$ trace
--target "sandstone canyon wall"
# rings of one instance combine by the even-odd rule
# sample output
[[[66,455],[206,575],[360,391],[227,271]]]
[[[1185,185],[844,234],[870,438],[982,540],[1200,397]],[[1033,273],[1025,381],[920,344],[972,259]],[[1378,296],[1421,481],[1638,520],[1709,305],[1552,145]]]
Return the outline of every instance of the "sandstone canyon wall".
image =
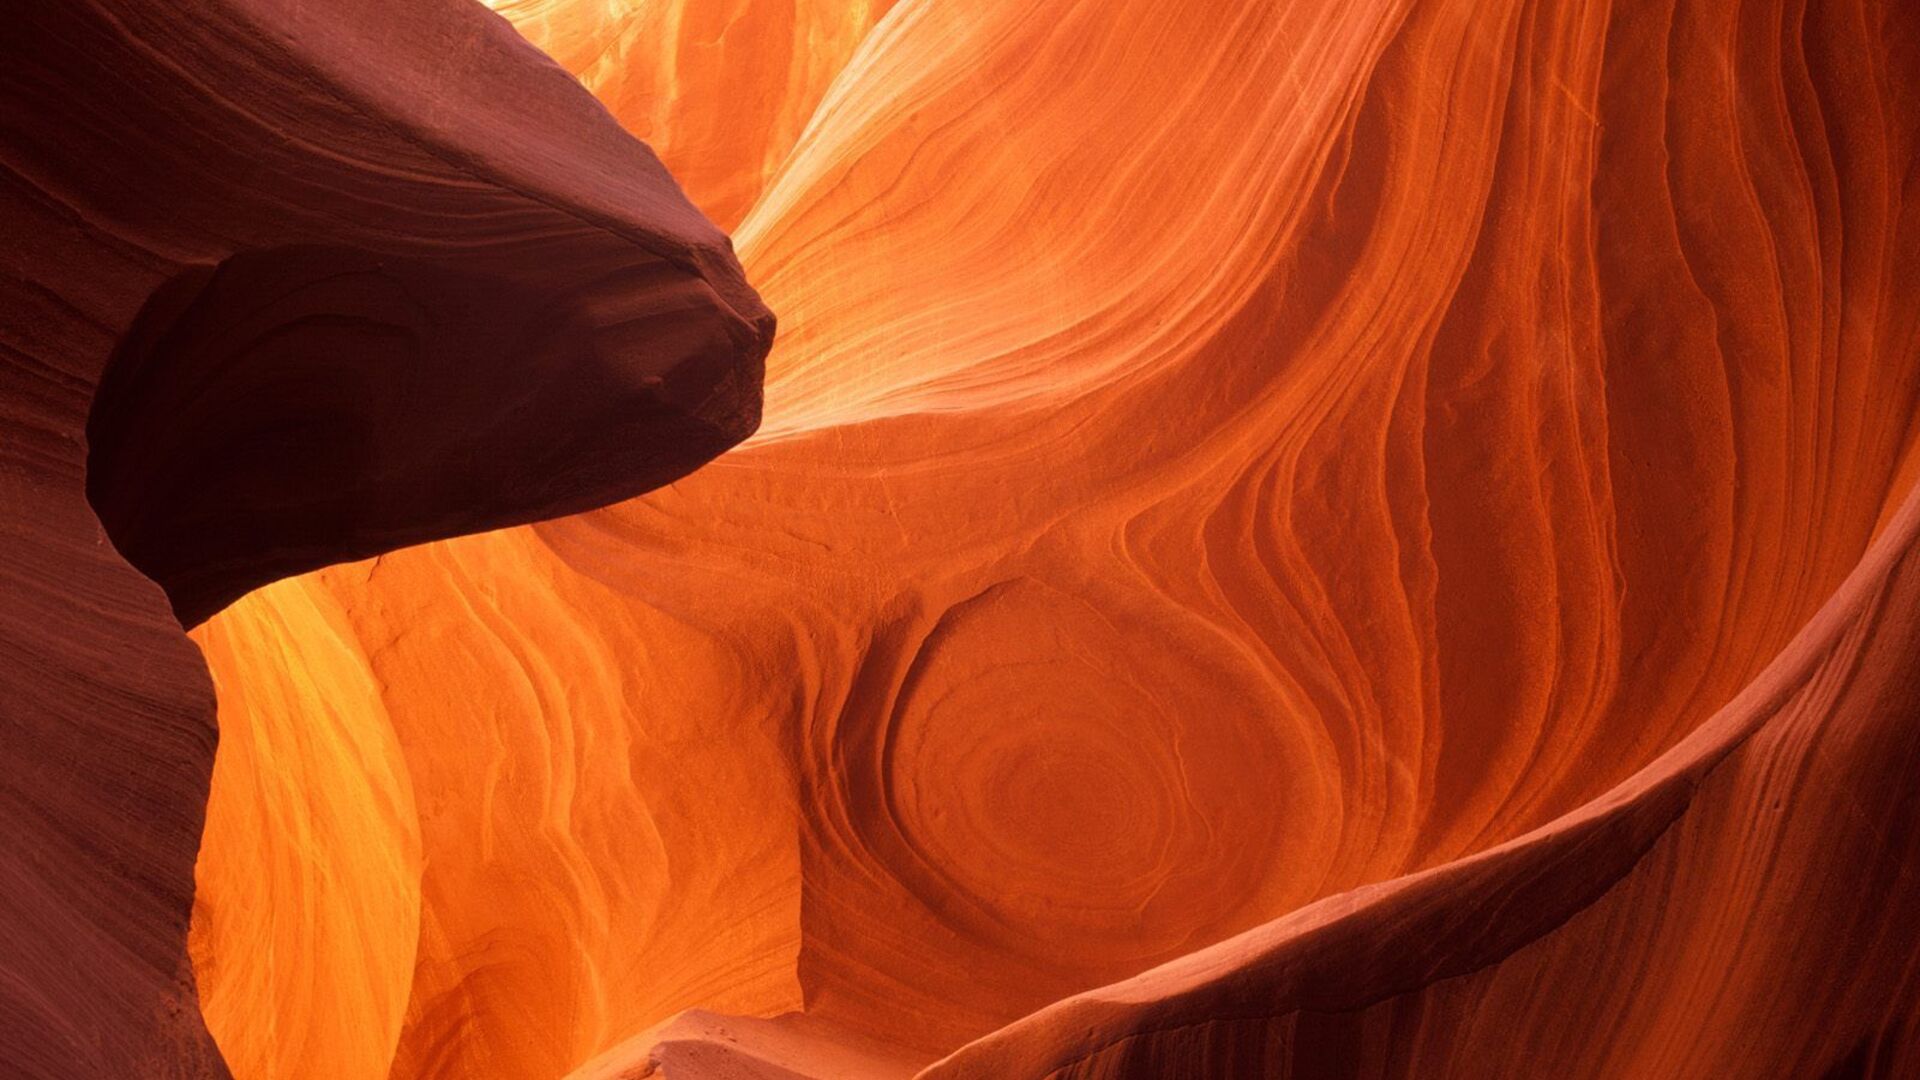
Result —
[[[667,172],[571,79],[495,17],[464,2],[306,4],[253,0],[185,5],[107,0],[6,6],[0,49],[0,621],[0,777],[0,1073],[23,1077],[218,1076],[228,1071],[203,1022],[186,946],[194,867],[215,757],[214,696],[205,665],[182,631],[258,584],[394,546],[599,506],[669,481],[747,435],[758,421],[761,364],[773,326],[718,233],[682,196]],[[344,1013],[377,1027],[385,1005],[353,985],[328,993]],[[354,745],[378,762],[383,730],[359,727]],[[311,697],[352,711],[350,668],[337,691]]]
[[[1901,0],[1234,0],[494,0],[496,9],[606,105],[606,116],[483,13],[453,5],[228,4],[247,18],[218,34],[190,13],[104,19],[171,73],[249,41],[317,51],[337,84],[373,83],[386,135],[426,125],[466,172],[297,109],[310,79],[206,95],[261,111],[283,137],[177,156],[226,215],[157,214],[172,244],[200,246],[130,281],[93,331],[23,322],[60,389],[8,392],[58,421],[32,490],[64,493],[6,521],[86,564],[8,553],[12,581],[43,565],[7,676],[85,724],[42,760],[119,763],[103,791],[168,813],[67,812],[16,875],[100,898],[87,926],[145,934],[138,963],[114,960],[133,1005],[85,1030],[76,982],[33,1000],[74,1033],[41,1071],[191,1035],[177,1072],[218,1069],[192,1003],[234,1076],[603,1078],[1900,1077],[1920,1073],[1920,567],[1920,208],[1920,9]],[[314,411],[370,425],[293,490],[240,452]],[[75,438],[93,401],[93,504],[128,562],[164,587],[193,630],[220,701],[215,761],[204,687],[154,588],[97,543]],[[632,357],[688,368],[641,391],[711,422],[703,441],[581,376]],[[715,233],[620,127],[655,146],[692,203],[732,234],[746,278],[779,316],[757,435],[684,477],[747,430],[769,323]],[[62,233],[103,245],[153,201],[101,180]],[[14,91],[19,132],[35,87],[98,84],[99,49],[72,45]],[[330,336],[373,319],[415,345],[405,385],[375,347]],[[83,308],[37,246],[14,248],[30,295]],[[99,845],[154,853],[153,884],[127,885]],[[20,821],[43,822],[65,781],[10,794]],[[101,678],[141,642],[160,689]],[[370,555],[398,545],[581,509],[658,487],[606,509]],[[66,952],[77,931],[22,906],[38,940]],[[266,365],[242,338],[300,324]],[[205,803],[183,965],[184,873]],[[364,288],[365,250],[407,288]],[[330,193],[380,185],[330,218]]]

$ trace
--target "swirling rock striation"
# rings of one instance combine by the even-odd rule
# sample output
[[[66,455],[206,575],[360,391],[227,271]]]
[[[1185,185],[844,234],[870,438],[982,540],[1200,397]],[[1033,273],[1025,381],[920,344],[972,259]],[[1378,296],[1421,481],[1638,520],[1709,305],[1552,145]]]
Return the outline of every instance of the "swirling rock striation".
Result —
[[[736,226],[779,172],[832,82],[895,0],[845,0],[839,3],[743,0],[485,0],[598,96],[629,131],[647,141],[704,212],[724,229]]]
[[[1911,884],[1920,839],[1905,780],[1920,763],[1920,683],[1911,660],[1920,646],[1920,492],[1915,493],[1853,575],[1764,673],[1691,736],[1603,797],[1521,838],[1447,865],[1335,897],[1124,982],[1063,1001],[966,1046],[918,1075],[923,1078],[1205,1076],[1434,1077],[1547,1073],[1576,1076],[1907,1076],[1920,1067],[1912,1026],[1920,978],[1910,926],[1920,915],[1920,891]]]
[[[186,948],[193,871],[216,744],[207,669],[181,630],[270,579],[413,542],[581,510],[667,483],[752,432],[772,318],[743,279],[725,238],[685,201],[664,169],[565,74],[484,9],[460,2],[303,4],[286,0],[220,0],[202,5],[89,0],[10,7],[0,45],[0,633],[0,832],[0,1063],[19,1077],[222,1076],[227,1070],[203,1023]],[[370,1006],[362,995],[341,1007],[370,1028],[396,1024],[404,1000]],[[378,729],[354,745],[377,758]]]
[[[597,513],[414,549],[258,591],[204,629],[230,733],[212,803],[193,937],[210,1026],[259,1076],[351,1051],[366,1076],[688,1074],[792,1076],[1503,1075],[1540,1063],[1569,1075],[1754,1076],[1911,1070],[1913,813],[1899,791],[1912,747],[1910,524],[1920,383],[1920,218],[1910,200],[1920,121],[1920,11],[1892,0],[1739,3],[900,1],[857,42],[827,31],[797,84],[784,64],[717,71],[714,55],[790,56],[806,25],[847,26],[826,3],[646,7],[688,33],[627,35],[597,0],[504,5],[639,130],[683,131],[738,172],[698,179],[691,197],[738,213],[741,258],[783,319],[757,439],[686,481]],[[376,1030],[317,1006],[319,986],[407,1011]],[[713,125],[713,99],[806,125]],[[316,960],[292,975],[262,963],[263,945]],[[316,862],[353,888],[314,889]]]

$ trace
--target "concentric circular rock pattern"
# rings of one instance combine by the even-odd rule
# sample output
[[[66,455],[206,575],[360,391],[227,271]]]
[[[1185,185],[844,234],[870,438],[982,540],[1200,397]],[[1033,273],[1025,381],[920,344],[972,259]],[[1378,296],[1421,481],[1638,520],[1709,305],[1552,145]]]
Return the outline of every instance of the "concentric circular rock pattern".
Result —
[[[338,103],[288,118],[298,96],[232,89],[214,115],[283,132],[258,157],[309,152],[384,178],[272,187],[297,236],[208,241],[210,204],[256,207],[262,184],[186,206],[195,227],[139,235],[107,320],[58,316],[99,362],[175,348],[157,394],[107,394],[103,432],[167,432],[215,460],[233,458],[251,417],[395,392],[377,349],[258,380],[247,346],[184,322],[122,332],[161,285],[241,252],[263,274],[200,292],[208,308],[268,310],[260,249],[377,247],[365,217],[403,188],[409,259],[379,268],[408,301],[363,289],[348,307],[414,333],[457,320],[460,354],[407,352],[424,372],[489,356],[487,381],[405,391],[462,403],[470,440],[394,432],[351,502],[372,544],[290,552],[339,488],[312,484],[285,507],[248,484],[205,485],[144,438],[97,439],[105,519],[163,586],[192,577],[251,591],[195,631],[220,698],[214,769],[189,926],[186,857],[211,731],[190,663],[148,588],[137,632],[31,654],[67,659],[123,649],[137,671],[172,675],[69,698],[169,720],[116,745],[104,799],[53,830],[65,860],[145,880],[111,850],[166,850],[165,911],[119,939],[148,980],[142,1002],[201,1003],[177,1072],[275,1078],[1901,1077],[1920,1074],[1920,7],[1902,0],[492,0],[557,67],[461,6],[467,36],[382,35],[366,5],[221,2],[250,14],[229,36],[365,57],[359,110]],[[673,456],[670,469],[603,424],[628,393],[661,401],[744,445],[682,477],[718,445]],[[527,122],[460,152],[378,155],[366,100],[441,135],[499,107]],[[0,411],[7,462],[56,462],[71,520],[89,525],[76,426],[33,428]],[[84,417],[100,368],[7,362],[0,399]],[[117,626],[104,584],[30,599],[0,646],[66,603],[65,628]],[[17,205],[72,183],[52,151],[6,174]],[[93,311],[88,285],[53,279],[12,291],[35,311]],[[122,21],[138,55],[170,55],[186,14]],[[124,221],[131,201],[102,196],[46,235],[70,239]],[[113,604],[145,586],[111,549],[61,549],[116,583]],[[387,450],[445,470],[407,498],[378,467]],[[463,57],[457,101],[405,74],[427,56]],[[433,509],[435,535],[478,533],[341,562],[420,538],[386,516]],[[521,348],[550,326],[583,327],[579,350]],[[673,480],[587,513],[479,533]],[[165,1044],[127,1022],[120,1062]],[[0,320],[15,352],[44,325]],[[256,535],[211,523],[243,503]]]
[[[325,975],[411,989],[392,1043],[395,1075],[587,1075],[662,1061],[669,1075],[1212,1076],[1765,1076],[1906,1068],[1915,995],[1899,930],[1914,819],[1890,795],[1914,743],[1903,681],[1905,501],[1916,466],[1920,221],[1908,204],[1920,121],[1920,27],[1904,4],[1169,3],[588,4],[498,5],[650,141],[733,237],[749,276],[781,318],[758,436],[672,488],[597,514],[404,552],[307,580],[344,611],[404,758],[422,829],[416,953]],[[290,868],[351,836],[277,844],[245,821],[277,801],[240,776],[215,791],[202,880],[231,880],[238,851]],[[203,889],[202,979],[240,978],[249,937],[224,929],[220,890]],[[288,1059],[235,1008],[209,1014],[232,1054],[265,1068]],[[214,670],[240,687],[283,661],[239,634]],[[330,1046],[348,1039],[295,1003],[276,1014]],[[385,926],[334,917],[324,937],[377,943]],[[1874,910],[1840,898],[1853,874],[1879,875]],[[295,602],[276,585],[216,622]],[[756,122],[715,124],[725,100]],[[229,706],[229,732],[266,722]]]

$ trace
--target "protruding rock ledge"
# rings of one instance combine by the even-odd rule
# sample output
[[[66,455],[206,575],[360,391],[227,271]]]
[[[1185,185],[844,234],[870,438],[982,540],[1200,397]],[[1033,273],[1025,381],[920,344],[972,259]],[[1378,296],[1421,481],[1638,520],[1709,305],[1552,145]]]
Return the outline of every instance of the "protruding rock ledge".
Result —
[[[213,701],[204,667],[174,618],[194,623],[251,587],[285,574],[422,540],[563,514],[628,496],[683,474],[753,430],[772,317],[745,282],[725,237],[691,207],[659,163],[570,78],[483,7],[466,1],[82,0],[11,9],[0,45],[0,615],[0,921],[13,945],[0,949],[0,1052],[12,1075],[194,1077],[226,1072],[200,1017],[184,946],[198,843],[214,750]]]

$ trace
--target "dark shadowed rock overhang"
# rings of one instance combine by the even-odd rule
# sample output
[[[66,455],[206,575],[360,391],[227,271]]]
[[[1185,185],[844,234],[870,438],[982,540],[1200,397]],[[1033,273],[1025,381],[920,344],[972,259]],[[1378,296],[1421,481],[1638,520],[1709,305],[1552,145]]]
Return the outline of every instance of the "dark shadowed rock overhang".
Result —
[[[773,319],[743,278],[726,239],[688,203],[662,166],[571,79],[490,12],[464,0],[298,2],[294,0],[87,1],[20,6],[0,41],[0,677],[0,924],[0,1057],[17,1076],[220,1076],[227,1072],[200,1018],[185,947],[195,859],[215,745],[212,691],[198,654],[181,631],[260,583],[424,540],[571,513],[640,493],[690,471],[753,431]]]

